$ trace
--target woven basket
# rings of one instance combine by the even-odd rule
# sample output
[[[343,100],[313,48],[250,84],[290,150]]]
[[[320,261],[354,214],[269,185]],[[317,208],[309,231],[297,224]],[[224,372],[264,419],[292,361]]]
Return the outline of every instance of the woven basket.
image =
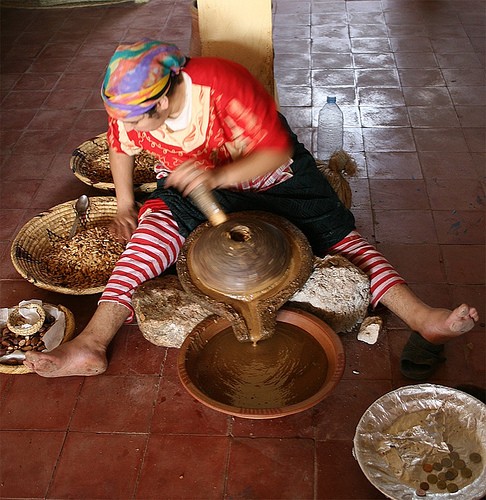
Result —
[[[24,225],[14,239],[11,248],[11,259],[16,270],[28,281],[41,288],[60,293],[75,295],[85,295],[101,293],[105,285],[83,288],[69,288],[53,284],[53,280],[46,271],[43,255],[52,248],[52,244],[68,237],[71,228],[75,218],[75,207],[76,199],[56,206],[45,212],[39,214]],[[107,226],[114,219],[117,210],[115,197],[107,196],[105,197],[91,197],[89,210],[86,220],[85,230],[98,226]]]
[[[75,328],[75,322],[73,314],[70,310],[60,304],[56,306],[49,304],[45,304],[60,309],[65,315],[65,333],[61,344],[70,340],[74,336]],[[0,373],[13,374],[21,374],[32,373],[26,366],[22,364],[18,365],[10,365],[0,364]]]
[[[70,166],[75,176],[86,184],[102,190],[109,190],[114,191],[115,187],[113,181],[109,161],[109,150],[106,133],[103,133],[83,143],[73,151],[70,162]],[[151,192],[155,190],[156,186],[154,167],[157,161],[156,157],[144,151],[135,157],[135,166],[133,176],[134,187],[135,191],[144,192]]]

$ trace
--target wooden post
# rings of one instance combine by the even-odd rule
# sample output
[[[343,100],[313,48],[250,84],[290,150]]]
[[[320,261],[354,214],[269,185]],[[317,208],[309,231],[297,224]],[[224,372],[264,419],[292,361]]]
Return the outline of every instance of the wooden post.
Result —
[[[274,78],[274,60],[272,32],[272,5],[271,0],[198,0],[197,4],[202,56],[210,56],[223,57],[239,63],[246,67],[264,86],[270,94],[276,98],[276,92]]]

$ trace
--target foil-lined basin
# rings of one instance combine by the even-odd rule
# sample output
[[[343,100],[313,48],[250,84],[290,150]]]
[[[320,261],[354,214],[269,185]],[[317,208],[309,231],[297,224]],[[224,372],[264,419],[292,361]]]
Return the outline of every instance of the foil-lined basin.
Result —
[[[353,453],[367,479],[382,493],[393,500],[414,500],[422,498],[431,499],[481,500],[486,494],[486,405],[472,396],[459,390],[432,384],[419,384],[403,387],[386,394],[373,403],[362,416],[355,432]],[[453,481],[458,488],[457,492],[437,488],[436,484],[430,484],[428,490],[419,492],[421,483],[427,482],[426,464],[437,466],[430,472],[446,471],[446,467],[439,469],[441,462],[452,455],[452,450],[457,454],[472,474],[469,478],[463,477],[460,468],[456,478],[446,481],[446,485]],[[481,460],[475,464],[468,458],[472,452],[480,456]]]
[[[214,316],[204,321],[194,329],[181,346],[178,359],[178,368],[181,381],[187,391],[202,404],[220,412],[239,417],[254,419],[267,419],[286,416],[309,409],[327,397],[339,382],[344,371],[345,359],[343,346],[337,334],[325,323],[309,313],[295,309],[281,309],[277,315],[277,329],[272,337],[254,344],[238,342],[228,320]]]

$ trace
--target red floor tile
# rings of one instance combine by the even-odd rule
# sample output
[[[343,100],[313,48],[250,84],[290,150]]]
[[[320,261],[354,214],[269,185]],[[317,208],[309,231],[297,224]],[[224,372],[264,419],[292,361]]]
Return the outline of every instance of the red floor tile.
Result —
[[[466,210],[479,209],[484,205],[485,195],[484,188],[478,179],[462,179],[459,184],[456,179],[442,179],[436,178],[434,179],[426,179],[427,191],[429,195],[431,208],[437,210]]]
[[[140,477],[135,498],[142,499],[181,498],[189,498],[220,499],[223,495],[230,442],[230,437],[218,437],[151,434]]]
[[[27,151],[31,151],[37,149],[39,153],[46,153],[46,154],[59,151],[63,146],[66,140],[64,133],[60,133],[56,130],[45,129],[41,131],[37,130],[27,130],[17,142],[13,151],[15,153],[19,153]]]
[[[413,106],[444,106],[451,105],[452,101],[447,88],[434,86],[424,87],[404,86],[402,89],[405,102],[409,109],[413,109]]]
[[[166,358],[166,348],[155,345],[145,339],[137,326],[133,325],[124,325],[110,345],[108,353],[109,363],[107,375],[159,375]]]
[[[427,198],[424,181],[420,180],[408,180],[382,179],[378,180],[370,179],[370,188],[372,203],[376,209],[403,210],[411,209],[426,210],[429,208],[429,202]]]
[[[26,432],[22,430],[17,431],[0,431],[1,444],[0,465],[0,494],[2,498],[45,498],[65,439],[65,432],[37,431]]]
[[[305,439],[276,439],[262,438],[258,439],[238,438],[232,442],[227,484],[227,497],[232,498],[251,498],[308,499],[313,498],[314,486],[314,441]]]
[[[433,215],[437,232],[437,238],[440,244],[459,245],[482,245],[484,241],[484,231],[485,225],[484,212],[464,210],[444,211],[434,211]]]
[[[436,243],[436,238],[432,216],[429,211],[421,210],[375,210],[375,232],[378,243],[399,243],[432,244]]]
[[[75,408],[70,427],[73,431],[142,433],[148,432],[158,383],[158,378],[154,376],[134,377],[126,376],[102,376],[90,377],[85,380]]]
[[[450,283],[459,284],[481,284],[486,273],[486,258],[484,246],[478,245],[447,245],[443,247],[444,263],[447,277]]]
[[[388,333],[383,327],[376,343],[371,345],[357,339],[357,333],[342,335],[344,348],[346,357],[346,366],[343,379],[355,381],[366,380],[391,380],[390,352],[388,345]],[[323,406],[326,406],[324,401]]]
[[[73,121],[75,121],[79,114],[79,111],[75,110],[39,110],[34,119],[30,122],[29,129],[32,130],[55,129],[67,129]]]
[[[369,406],[377,399],[392,389],[390,380],[375,380],[357,379],[355,380],[343,379],[329,396],[315,408],[314,424],[316,428],[316,439],[321,441],[328,440],[350,440],[354,435],[355,429],[362,415]]]
[[[415,146],[413,141],[412,132],[406,128],[401,128],[391,129],[372,128],[368,129],[363,129],[363,133],[365,149],[370,151],[381,152],[397,151],[402,152],[410,152],[415,150]]]
[[[413,129],[413,132],[418,151],[441,151],[462,152],[467,153],[468,149],[467,144],[460,129],[434,128],[429,129]]]
[[[484,336],[481,331],[474,331],[472,332],[468,332],[465,337],[464,354],[468,368],[470,369],[469,378],[471,383],[483,388],[486,386],[486,344]]]
[[[17,181],[6,181],[2,182],[0,194],[0,208],[5,209],[22,209],[26,207],[34,196],[42,181],[38,180],[30,180],[28,183],[26,182],[21,192],[17,189],[18,183]]]
[[[49,487],[48,498],[133,498],[136,485],[138,472],[141,466],[143,454],[146,446],[147,434],[114,434],[71,432],[67,435],[56,469],[53,480]]]
[[[82,378],[47,379],[30,374],[22,374],[13,378],[8,394],[5,398],[0,409],[0,419],[3,430],[40,430],[63,431],[67,429],[70,423],[73,408],[76,403],[83,382]]]
[[[3,221],[0,231],[0,238],[7,241],[16,230],[18,226],[18,221],[24,211],[23,209],[16,209],[2,208],[0,211],[0,217]]]
[[[233,418],[231,429],[231,434],[236,437],[243,437],[258,438],[263,437],[286,438],[313,438],[314,434],[313,419],[314,408],[307,411],[279,418],[265,419],[261,420],[249,419],[237,417]]]
[[[24,154],[13,154],[8,156],[1,167],[1,174],[3,179],[14,181],[27,181],[31,179],[42,179],[46,176],[54,156],[51,154],[39,154],[35,155],[31,153]]]
[[[446,283],[446,277],[440,249],[438,245],[423,245],[401,244],[386,243],[378,245],[380,252],[387,257],[388,261],[397,269],[402,277],[409,283]]]
[[[16,90],[38,90],[51,91],[55,87],[60,77],[60,73],[24,73],[16,82],[14,88]]]
[[[317,442],[317,466],[318,470],[317,493],[317,498],[324,500],[328,499],[333,500],[343,499],[348,500],[354,499],[359,500],[378,500],[386,498],[367,479],[352,454],[352,444],[346,441],[342,441],[331,440]]]

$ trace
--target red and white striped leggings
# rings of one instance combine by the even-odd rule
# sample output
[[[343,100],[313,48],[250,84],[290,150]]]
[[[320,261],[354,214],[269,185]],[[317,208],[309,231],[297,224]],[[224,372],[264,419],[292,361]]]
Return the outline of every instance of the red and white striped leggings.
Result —
[[[129,321],[133,319],[134,313],[131,303],[132,296],[136,288],[143,283],[158,276],[176,261],[185,239],[179,234],[177,225],[168,209],[162,210],[152,211],[148,210],[141,215],[138,226],[115,268],[101,297],[99,302],[116,302],[127,307],[130,312]],[[405,282],[391,265],[373,246],[363,239],[358,232],[352,231],[349,235],[329,250],[330,254],[339,254],[347,259],[369,276],[371,292],[371,304],[374,308],[383,296],[392,286]]]

